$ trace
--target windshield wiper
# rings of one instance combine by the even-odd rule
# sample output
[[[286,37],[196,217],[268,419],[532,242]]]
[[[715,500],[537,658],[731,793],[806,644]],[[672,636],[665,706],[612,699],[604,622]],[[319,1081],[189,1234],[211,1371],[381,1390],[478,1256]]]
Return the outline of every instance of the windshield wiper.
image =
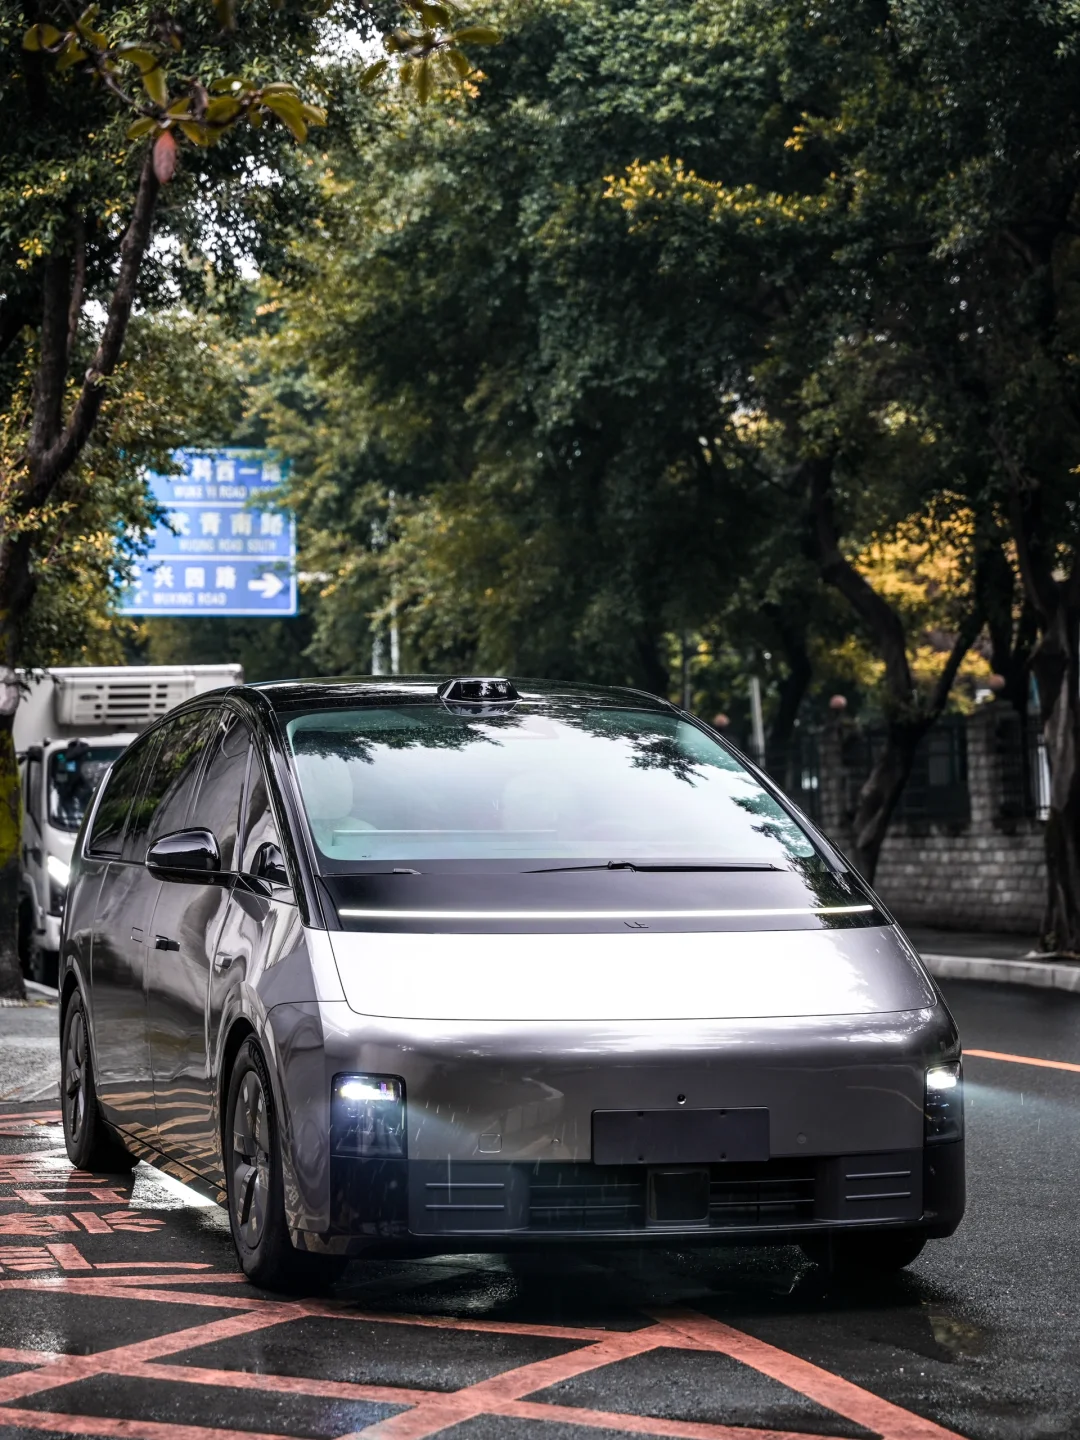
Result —
[[[614,861],[592,864],[551,866],[523,872],[524,873],[557,873],[583,871],[626,870],[637,872],[728,872],[751,871],[777,871],[780,867],[769,861],[739,860],[715,863],[685,863]]]

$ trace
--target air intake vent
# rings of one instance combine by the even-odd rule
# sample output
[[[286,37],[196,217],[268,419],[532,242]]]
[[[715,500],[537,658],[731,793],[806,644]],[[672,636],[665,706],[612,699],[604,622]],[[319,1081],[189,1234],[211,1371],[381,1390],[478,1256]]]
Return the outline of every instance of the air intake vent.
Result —
[[[195,677],[182,675],[158,678],[77,679],[58,675],[55,702],[56,719],[61,725],[84,728],[138,729],[162,715],[195,693]]]

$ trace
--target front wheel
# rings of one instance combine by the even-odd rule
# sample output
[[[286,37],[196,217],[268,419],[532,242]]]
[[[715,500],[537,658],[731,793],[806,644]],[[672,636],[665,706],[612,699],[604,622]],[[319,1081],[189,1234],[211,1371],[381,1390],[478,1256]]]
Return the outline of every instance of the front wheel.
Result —
[[[846,1276],[893,1273],[912,1263],[922,1251],[926,1242],[926,1236],[916,1231],[836,1232],[828,1235],[811,1237],[801,1241],[800,1248],[808,1259],[828,1270]]]
[[[69,1159],[80,1170],[105,1173],[128,1173],[137,1162],[108,1127],[103,1119],[97,1099],[87,1021],[82,996],[76,991],[69,1003],[64,1019],[61,1044],[61,1106],[66,1148]]]
[[[297,1251],[291,1243],[285,1214],[280,1137],[270,1081],[263,1056],[255,1040],[249,1036],[239,1050],[230,1079],[226,1109],[224,1143],[227,1199],[231,1230],[242,1270],[253,1283],[272,1290],[294,1291],[305,1288],[320,1288],[334,1281],[348,1262],[340,1257],[311,1255]]]

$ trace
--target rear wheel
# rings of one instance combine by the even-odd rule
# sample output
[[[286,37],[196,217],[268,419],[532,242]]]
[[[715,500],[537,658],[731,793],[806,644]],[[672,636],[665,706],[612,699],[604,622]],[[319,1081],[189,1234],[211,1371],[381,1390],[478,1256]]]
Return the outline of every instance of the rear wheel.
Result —
[[[61,1047],[61,1105],[66,1147],[69,1158],[78,1169],[108,1173],[121,1173],[131,1170],[137,1162],[107,1126],[98,1105],[84,1004],[80,993],[76,992],[69,1003],[64,1019]]]
[[[903,1269],[917,1258],[925,1246],[926,1236],[916,1231],[877,1232],[842,1232],[803,1240],[799,1246],[809,1260],[831,1271],[848,1276],[891,1273]]]
[[[226,1109],[225,1141],[226,1181],[230,1225],[241,1268],[253,1283],[274,1290],[294,1291],[305,1288],[321,1288],[335,1281],[348,1263],[341,1257],[312,1255],[296,1250],[291,1242],[285,1214],[280,1139],[271,1086],[263,1055],[251,1036],[240,1047],[230,1079]]]

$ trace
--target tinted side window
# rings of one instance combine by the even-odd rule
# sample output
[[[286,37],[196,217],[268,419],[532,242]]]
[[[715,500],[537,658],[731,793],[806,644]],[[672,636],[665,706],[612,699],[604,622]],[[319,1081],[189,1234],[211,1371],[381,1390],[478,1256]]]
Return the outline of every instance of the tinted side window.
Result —
[[[192,828],[207,828],[215,835],[220,849],[222,870],[233,869],[239,819],[250,749],[250,735],[248,729],[238,717],[226,712],[219,723],[212,742],[212,747],[187,825]]]
[[[280,838],[271,807],[264,771],[258,755],[253,752],[245,821],[241,871],[251,872],[255,854],[261,845],[268,842],[280,847]]]
[[[28,759],[26,763],[26,786],[25,803],[27,812],[32,818],[35,824],[40,828],[42,807],[41,797],[42,761],[35,759]]]
[[[204,748],[211,735],[218,712],[202,710],[183,714],[162,726],[158,748],[132,816],[126,857],[140,863],[144,862],[148,845],[157,837],[185,827]]]
[[[115,762],[105,783],[105,789],[95,815],[87,846],[92,854],[119,858],[129,809],[137,792],[144,761],[148,753],[150,742],[136,742]]]

